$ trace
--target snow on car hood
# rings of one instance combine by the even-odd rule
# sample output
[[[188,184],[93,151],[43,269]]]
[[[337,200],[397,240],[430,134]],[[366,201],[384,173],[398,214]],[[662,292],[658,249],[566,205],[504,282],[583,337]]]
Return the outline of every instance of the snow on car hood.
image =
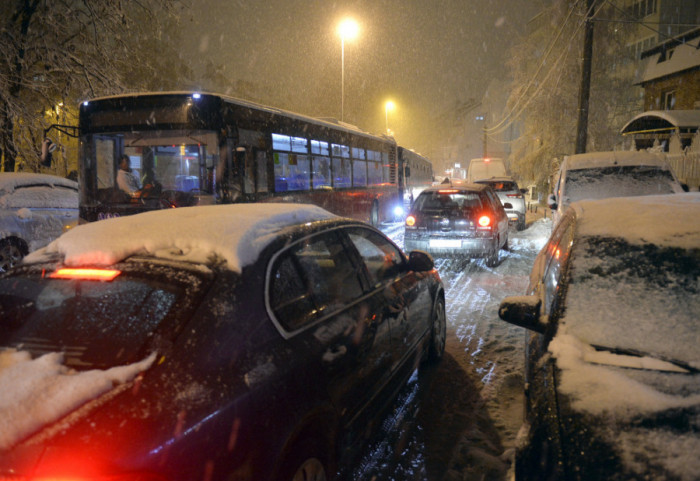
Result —
[[[217,257],[224,260],[228,269],[239,272],[245,266],[254,262],[260,253],[273,239],[275,233],[288,226],[338,217],[321,208],[313,205],[282,203],[258,203],[189,207],[154,211],[81,225],[68,232],[44,248],[26,257],[27,262],[42,260],[45,256],[57,253],[62,256],[66,265],[110,265],[136,254],[146,254],[158,257],[183,260],[200,263],[208,263]]]
[[[113,389],[117,385],[123,385],[151,366],[156,357],[155,353],[140,362],[129,365],[116,367],[106,370],[94,370],[77,373],[63,365],[63,355],[59,353],[49,353],[33,360],[28,352],[9,349],[0,352],[0,440],[0,450],[7,449],[42,427],[58,420],[83,404]]]

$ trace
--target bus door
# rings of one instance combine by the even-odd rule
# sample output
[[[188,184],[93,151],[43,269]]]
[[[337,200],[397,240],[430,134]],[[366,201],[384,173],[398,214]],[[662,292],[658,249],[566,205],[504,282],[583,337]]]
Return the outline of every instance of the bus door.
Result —
[[[239,129],[239,140],[236,149],[236,162],[238,166],[243,190],[247,197],[252,198],[257,198],[257,194],[268,192],[268,160],[264,134],[258,131]]]

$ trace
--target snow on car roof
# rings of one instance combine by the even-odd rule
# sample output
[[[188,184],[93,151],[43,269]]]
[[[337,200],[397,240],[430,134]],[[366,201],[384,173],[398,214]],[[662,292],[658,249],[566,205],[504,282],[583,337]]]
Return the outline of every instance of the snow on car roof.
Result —
[[[596,168],[617,165],[627,166],[634,165],[642,165],[667,166],[667,162],[661,154],[644,151],[606,151],[604,152],[594,152],[567,156],[564,161],[567,165],[567,169],[571,170],[589,168]]]
[[[255,261],[260,253],[273,239],[273,234],[288,226],[338,217],[315,205],[280,203],[258,203],[191,207],[153,211],[135,215],[104,220],[79,226],[66,233],[45,247],[27,256],[26,261],[31,262],[44,259],[46,255],[57,253],[61,255],[66,265],[110,265],[136,254],[148,254],[156,257],[206,263],[217,257],[225,261],[228,269],[238,272],[245,266]]]
[[[700,192],[674,194],[580,201],[572,204],[577,214],[579,234],[588,236],[621,237],[633,244],[652,244],[685,248],[700,247],[700,224],[697,220],[700,216]]]
[[[19,173],[5,172],[0,174],[0,193],[9,192],[13,191],[16,187],[31,185],[39,185],[62,186],[78,189],[78,183],[68,179],[48,174],[30,173]]]

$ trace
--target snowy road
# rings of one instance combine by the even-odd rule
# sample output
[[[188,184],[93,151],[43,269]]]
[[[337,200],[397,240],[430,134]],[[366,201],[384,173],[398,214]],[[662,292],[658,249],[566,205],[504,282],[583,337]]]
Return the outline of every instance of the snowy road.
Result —
[[[487,268],[483,260],[459,260],[437,259],[436,264],[445,285],[448,322],[448,337],[445,357],[439,365],[424,370],[405,388],[392,416],[385,422],[385,432],[350,477],[357,480],[391,480],[396,481],[419,480],[506,480],[515,438],[522,422],[523,396],[524,329],[500,321],[496,312],[503,296],[523,294],[527,286],[529,273],[536,254],[544,244],[551,230],[551,219],[537,219],[521,232],[510,231],[510,251],[502,252],[500,264],[494,268]],[[403,224],[384,225],[382,230],[403,248]]]

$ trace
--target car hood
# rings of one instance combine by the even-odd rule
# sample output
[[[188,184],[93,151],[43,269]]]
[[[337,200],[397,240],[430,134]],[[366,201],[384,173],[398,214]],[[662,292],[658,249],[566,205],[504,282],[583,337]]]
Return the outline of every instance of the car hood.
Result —
[[[623,478],[647,476],[652,473],[652,478],[694,479],[700,469],[700,461],[697,455],[700,449],[700,373],[691,369],[682,370],[670,363],[647,357],[640,357],[635,364],[633,356],[621,356],[607,352],[601,357],[593,347],[582,343],[571,336],[557,336],[550,345],[550,351],[557,361],[557,391],[567,463],[595,477],[617,478],[624,472]],[[607,461],[599,463],[591,451],[600,453]]]

